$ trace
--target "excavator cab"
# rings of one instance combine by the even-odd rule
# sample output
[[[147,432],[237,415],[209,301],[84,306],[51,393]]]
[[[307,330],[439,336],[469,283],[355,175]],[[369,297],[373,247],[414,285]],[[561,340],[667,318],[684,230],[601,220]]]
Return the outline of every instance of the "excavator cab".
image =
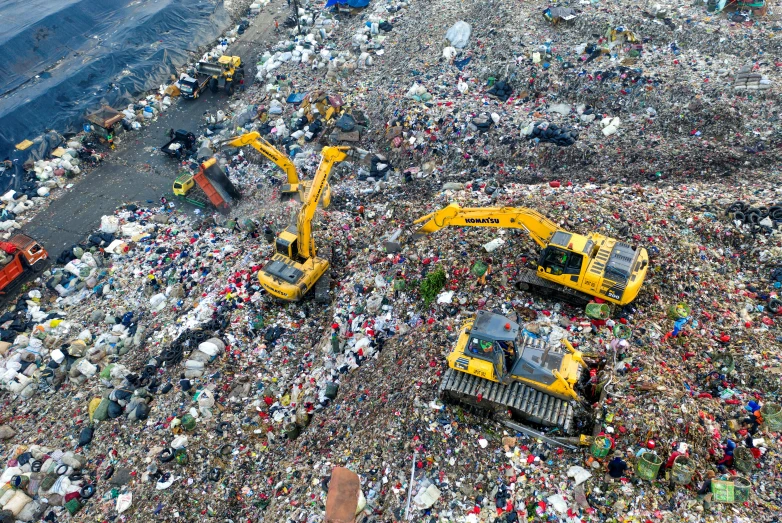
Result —
[[[583,266],[584,255],[559,247],[552,245],[542,250],[538,264],[539,270],[555,276],[568,275],[572,276],[575,275],[577,279],[568,278],[573,281],[577,281]]]
[[[300,258],[299,254],[298,235],[295,226],[291,226],[280,233],[275,242],[275,251],[277,254],[281,254],[292,260],[297,260]]]

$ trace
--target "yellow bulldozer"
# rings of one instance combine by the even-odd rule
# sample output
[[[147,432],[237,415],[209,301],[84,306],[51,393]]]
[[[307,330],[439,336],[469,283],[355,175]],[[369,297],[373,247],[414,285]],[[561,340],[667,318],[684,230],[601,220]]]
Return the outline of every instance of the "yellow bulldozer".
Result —
[[[221,147],[225,145],[238,148],[250,145],[261,154],[274,163],[286,173],[287,183],[283,184],[281,191],[281,199],[294,199],[300,202],[305,200],[307,193],[312,185],[313,181],[299,179],[296,169],[290,158],[260,136],[258,132],[253,131],[242,135],[224,140],[220,142]],[[331,187],[326,183],[320,201],[323,208],[329,207],[331,199]]]
[[[645,248],[628,244],[594,232],[585,236],[563,230],[554,222],[532,209],[517,207],[462,208],[457,204],[451,204],[444,208],[417,219],[413,225],[421,224],[412,239],[432,233],[446,227],[488,227],[522,229],[542,248],[535,271],[524,267],[520,272],[516,284],[519,289],[560,298],[573,304],[584,305],[596,297],[615,304],[624,305],[633,301],[639,293],[648,269],[649,257]]]
[[[512,417],[546,427],[557,427],[566,433],[572,432],[580,398],[574,387],[581,377],[582,368],[588,368],[581,354],[566,340],[561,340],[565,350],[549,346],[542,340],[526,336],[515,321],[498,314],[480,310],[476,316],[463,324],[457,343],[447,359],[449,367],[443,376],[439,390],[442,399],[476,408],[490,415],[511,413]]]
[[[317,206],[328,183],[328,177],[334,165],[346,158],[350,148],[345,146],[332,147],[328,146],[321,150],[321,160],[307,195],[299,211],[296,223],[291,225],[280,233],[275,241],[275,252],[272,258],[258,273],[259,282],[266,291],[277,298],[288,301],[300,301],[314,286],[316,302],[327,303],[330,299],[329,293],[330,281],[326,274],[330,266],[330,255],[328,247],[321,253],[315,247],[312,231],[312,222]]]
[[[244,77],[244,70],[240,56],[235,56],[223,55],[215,62],[202,61],[198,63],[196,69],[198,74],[207,74],[211,76],[208,84],[211,91],[215,93],[223,89],[227,95],[232,95],[236,87]]]

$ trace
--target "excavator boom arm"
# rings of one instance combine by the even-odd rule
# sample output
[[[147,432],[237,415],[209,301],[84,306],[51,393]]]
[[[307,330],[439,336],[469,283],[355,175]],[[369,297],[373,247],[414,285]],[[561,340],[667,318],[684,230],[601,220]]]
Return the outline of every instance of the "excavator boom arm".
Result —
[[[299,179],[295,167],[291,160],[284,154],[277,149],[270,143],[261,137],[258,132],[250,132],[235,138],[229,139],[226,143],[233,147],[241,147],[249,145],[253,147],[260,153],[279,167],[286,173],[288,185],[299,184]]]
[[[538,212],[528,208],[514,207],[462,208],[457,204],[451,204],[444,208],[417,219],[413,224],[423,224],[414,234],[415,238],[435,232],[445,227],[487,227],[524,229],[541,248],[546,246],[554,234],[559,229],[555,223]]]
[[[344,146],[333,147],[327,146],[321,150],[322,157],[310,189],[299,213],[297,227],[298,234],[299,252],[309,259],[313,258],[316,254],[312,233],[312,220],[322,194],[327,185],[328,179],[334,164],[343,161],[347,156],[347,151],[351,148]]]

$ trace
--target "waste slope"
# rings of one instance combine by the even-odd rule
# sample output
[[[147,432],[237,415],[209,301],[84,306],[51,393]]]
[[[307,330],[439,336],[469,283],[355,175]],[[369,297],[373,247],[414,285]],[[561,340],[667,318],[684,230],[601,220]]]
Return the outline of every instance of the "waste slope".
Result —
[[[230,17],[221,0],[194,2],[183,0],[134,1],[83,0],[27,1],[11,0],[0,5],[0,19],[10,20],[10,29],[0,35],[0,97],[0,156],[6,157],[14,144],[50,129],[69,133],[81,129],[83,114],[103,103],[120,106],[139,93],[165,81],[176,66],[186,62],[188,52],[217,38],[229,25]]]

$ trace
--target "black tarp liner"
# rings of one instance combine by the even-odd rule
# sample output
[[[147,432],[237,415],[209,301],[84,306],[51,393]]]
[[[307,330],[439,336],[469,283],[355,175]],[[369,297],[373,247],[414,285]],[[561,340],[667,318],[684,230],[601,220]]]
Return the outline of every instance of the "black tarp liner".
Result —
[[[50,157],[52,152],[64,142],[63,138],[58,132],[50,131],[36,138],[31,146],[22,151],[13,150],[9,157],[11,165],[3,164],[0,168],[0,195],[12,189],[21,194],[26,194],[30,197],[37,196],[37,186],[35,172],[27,173],[24,167],[25,162],[45,159]]]
[[[33,138],[50,129],[65,133],[82,130],[84,114],[105,104],[121,109],[138,94],[167,82],[175,67],[187,62],[187,53],[215,40],[230,25],[230,17],[221,0],[1,0],[0,6],[0,159],[9,157],[16,143]]]

